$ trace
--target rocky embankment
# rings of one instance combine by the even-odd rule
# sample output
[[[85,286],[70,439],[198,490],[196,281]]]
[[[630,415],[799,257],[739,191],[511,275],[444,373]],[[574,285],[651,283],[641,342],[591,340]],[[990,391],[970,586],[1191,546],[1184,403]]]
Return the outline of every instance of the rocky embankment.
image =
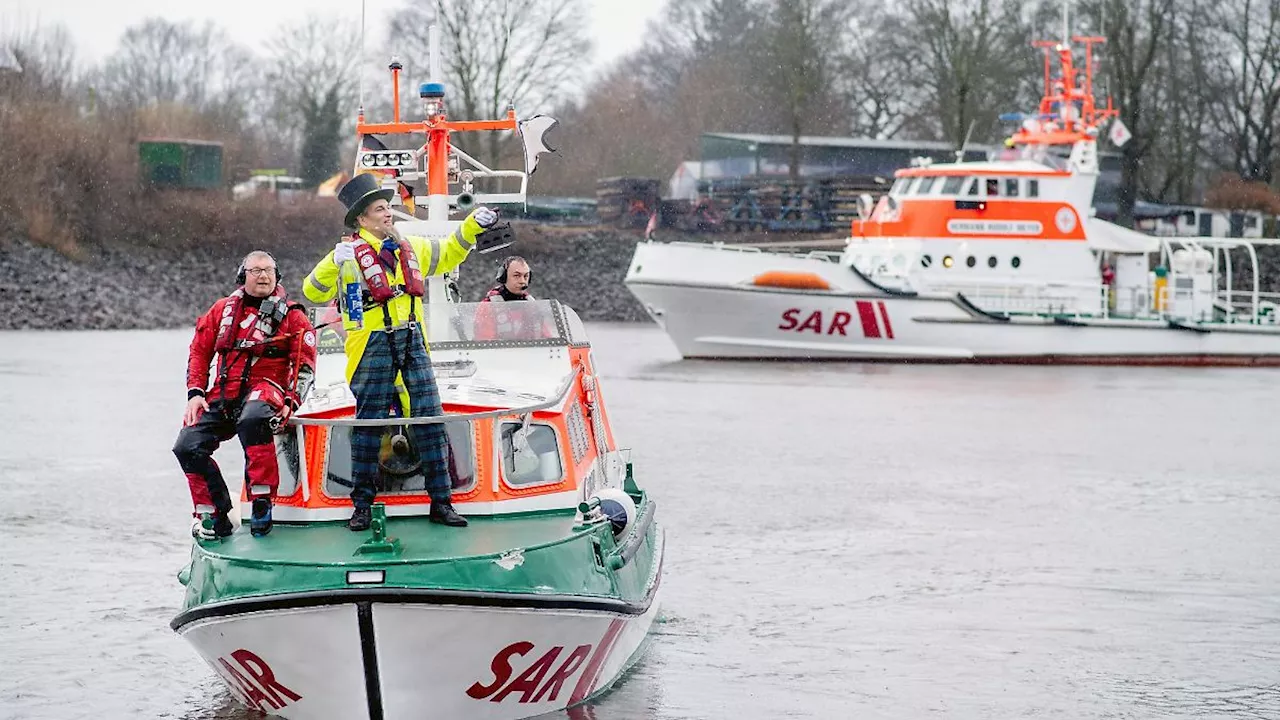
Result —
[[[217,299],[234,290],[234,273],[242,256],[255,246],[250,241],[127,249],[119,245],[80,247],[74,258],[11,236],[0,237],[0,329],[139,329],[187,327]],[[646,321],[644,310],[622,283],[640,234],[602,228],[579,228],[523,224],[516,226],[517,245],[490,255],[474,255],[463,264],[459,284],[464,300],[475,301],[484,295],[505,254],[521,254],[531,263],[534,275],[533,294],[541,298],[555,298],[570,305],[587,321]],[[277,256],[290,294],[301,301],[301,283],[317,261],[332,247],[332,242],[316,240],[296,229],[260,245]],[[1280,246],[1258,248],[1262,291],[1280,292]],[[1235,284],[1243,290],[1252,279],[1242,253],[1236,252]],[[736,236],[727,239],[767,239]]]
[[[0,329],[120,329],[189,327],[216,299],[233,291],[235,270],[250,245],[227,246],[163,247],[132,251],[116,246],[83,247],[75,259],[13,237],[0,238]],[[458,283],[464,300],[475,301],[485,294],[505,254],[521,254],[531,263],[535,279],[531,291],[539,298],[557,298],[574,308],[585,321],[644,321],[648,316],[622,283],[639,235],[615,230],[523,225],[516,227],[517,245],[490,255],[474,255],[463,264]],[[301,282],[333,243],[279,239],[261,244],[278,258],[289,294],[301,300]]]

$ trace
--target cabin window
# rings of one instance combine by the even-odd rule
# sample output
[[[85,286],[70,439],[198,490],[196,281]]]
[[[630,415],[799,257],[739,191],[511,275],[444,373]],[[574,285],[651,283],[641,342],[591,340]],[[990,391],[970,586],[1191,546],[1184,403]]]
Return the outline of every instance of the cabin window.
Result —
[[[999,196],[1000,182],[998,178],[988,178],[985,183],[986,187],[986,197],[995,197]]]
[[[977,178],[967,178],[965,188],[962,194],[969,196],[979,196],[979,184]]]
[[[989,256],[987,263],[988,267],[993,269],[997,267],[998,261],[996,256]]]
[[[1248,215],[1244,219],[1244,227],[1252,229],[1257,227],[1258,223],[1258,216]]]
[[[1039,197],[1039,184],[1038,179],[1029,179],[1027,189],[1027,197],[1031,198],[1035,198]]]
[[[966,266],[970,268],[975,268],[977,260],[975,256],[968,256],[966,260]]]
[[[301,461],[298,449],[298,428],[294,427],[288,432],[273,436],[275,444],[279,477],[277,492],[278,497],[290,497],[296,492],[301,475]]]
[[[889,195],[901,195],[904,193],[909,182],[909,179],[904,178],[900,178],[895,180],[890,189]]]
[[[912,180],[910,185],[903,194],[907,195],[912,195],[917,193],[921,183],[922,178],[917,177]]]
[[[1019,197],[1019,180],[1016,178],[1009,178],[1004,181],[1005,192],[1004,190],[1004,195],[1008,197]]]
[[[1021,263],[1020,257],[1015,256],[1011,258],[1010,264],[1012,268],[1017,269],[1020,267]]]
[[[924,177],[918,189],[918,194],[923,195],[930,193],[938,178],[932,177]]]
[[[926,268],[930,267],[932,263],[932,259],[931,255],[926,254],[921,256],[921,266]]]
[[[944,195],[954,195],[958,194],[964,180],[964,177],[954,176],[945,178],[940,192]]]
[[[393,426],[383,432],[379,445],[378,468],[375,486],[379,494],[422,494],[426,492],[414,426]],[[474,428],[467,420],[443,423],[448,441],[447,465],[453,492],[466,492],[474,486],[476,481],[474,438]],[[350,426],[333,426],[329,433],[324,491],[328,497],[348,497],[353,486],[351,467]],[[407,441],[407,445],[394,439],[398,434]],[[408,432],[399,433],[402,428]]]
[[[503,476],[506,483],[513,487],[522,487],[560,482],[564,477],[564,471],[560,456],[557,434],[551,425],[531,422],[527,427],[518,422],[502,422],[500,428],[500,447]]]

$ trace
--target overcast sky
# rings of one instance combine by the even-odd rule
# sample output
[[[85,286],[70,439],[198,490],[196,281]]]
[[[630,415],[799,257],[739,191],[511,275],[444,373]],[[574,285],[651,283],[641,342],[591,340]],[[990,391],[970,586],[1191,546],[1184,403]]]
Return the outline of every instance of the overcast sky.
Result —
[[[252,46],[266,42],[272,30],[284,22],[311,12],[348,16],[356,29],[360,24],[361,0],[167,0],[0,0],[0,25],[14,24],[27,29],[37,25],[65,24],[77,43],[77,57],[90,62],[99,61],[113,49],[126,28],[148,17],[159,16],[178,21],[210,19],[227,30],[242,43]],[[666,0],[586,0],[592,14],[591,26],[596,50],[592,65],[595,69],[637,47],[647,21],[659,13]],[[367,32],[380,31],[385,24],[379,20],[401,5],[404,0],[366,0]]]

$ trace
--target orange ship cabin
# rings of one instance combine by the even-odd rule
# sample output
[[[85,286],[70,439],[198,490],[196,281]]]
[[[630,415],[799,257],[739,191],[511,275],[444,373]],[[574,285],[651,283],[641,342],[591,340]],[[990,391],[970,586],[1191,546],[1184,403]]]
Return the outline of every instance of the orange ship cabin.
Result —
[[[443,423],[448,441],[448,464],[455,506],[466,515],[493,515],[576,508],[606,476],[625,475],[626,460],[615,447],[582,324],[573,310],[553,300],[501,304],[478,303],[449,305],[443,317],[428,317],[425,328],[445,416],[431,419],[394,417],[384,420],[356,420],[354,398],[347,387],[341,325],[321,329],[316,383],[295,417],[296,427],[276,439],[281,478],[274,513],[277,522],[345,520],[351,512],[351,431],[357,425],[380,427],[382,434],[379,462],[378,498],[390,516],[426,514],[430,504],[411,425],[429,422]],[[499,311],[522,313],[518,322],[491,322],[485,314]],[[331,308],[316,310],[317,324],[323,324]]]

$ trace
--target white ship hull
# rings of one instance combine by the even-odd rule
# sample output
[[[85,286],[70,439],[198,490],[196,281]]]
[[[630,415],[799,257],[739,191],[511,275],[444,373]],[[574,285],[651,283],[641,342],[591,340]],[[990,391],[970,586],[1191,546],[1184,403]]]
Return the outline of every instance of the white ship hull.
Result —
[[[293,603],[287,597],[259,602],[263,609],[210,616],[189,621],[178,629],[243,704],[274,716],[298,720],[411,720],[427,717],[508,720],[531,717],[573,706],[609,688],[637,657],[658,608],[656,592],[642,612],[608,612],[568,606],[562,608],[478,607],[417,602],[408,594],[399,599],[390,590],[382,597]]]
[[[987,314],[956,294],[897,296],[867,283],[849,268],[823,259],[704,246],[645,243],[638,247],[625,283],[666,332],[684,358],[827,359],[906,361],[1230,365],[1280,365],[1280,326],[1183,322],[1167,319],[1133,319],[1094,317],[1006,316]],[[823,278],[832,289],[818,290],[757,286],[750,280],[767,271],[804,272]]]

